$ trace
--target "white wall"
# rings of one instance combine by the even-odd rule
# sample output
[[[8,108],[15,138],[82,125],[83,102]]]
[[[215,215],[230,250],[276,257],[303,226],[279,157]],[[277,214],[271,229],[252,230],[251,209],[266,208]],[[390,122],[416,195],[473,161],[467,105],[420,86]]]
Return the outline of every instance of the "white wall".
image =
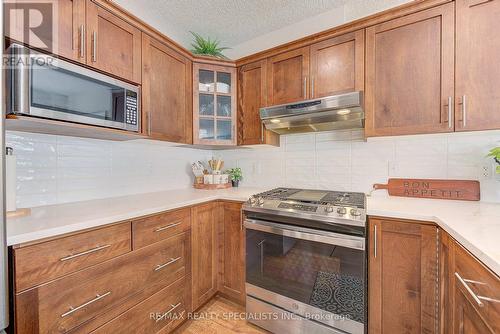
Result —
[[[410,0],[347,0],[343,7],[333,9],[320,14],[295,23],[244,42],[233,47],[224,53],[231,59],[236,59],[286,43],[316,33],[320,32],[387,9],[412,1]]]
[[[221,155],[228,167],[241,167],[244,175],[242,186],[255,186],[269,188],[282,185],[292,187],[369,192],[374,183],[386,183],[389,177],[465,179],[476,179],[481,181],[482,201],[500,202],[500,175],[494,175],[494,160],[485,157],[489,149],[500,145],[500,131],[478,132],[375,138],[366,141],[359,140],[351,141],[351,132],[307,134],[282,136],[280,148],[264,148],[248,150],[239,150],[223,151]],[[483,176],[483,167],[487,167],[488,177]],[[386,195],[385,191],[381,191],[380,195]]]
[[[17,207],[28,207],[109,197],[163,190],[189,187],[192,182],[190,163],[212,156],[210,151],[173,147],[164,143],[143,140],[126,142],[118,142],[6,131],[6,145],[13,147],[17,160]]]

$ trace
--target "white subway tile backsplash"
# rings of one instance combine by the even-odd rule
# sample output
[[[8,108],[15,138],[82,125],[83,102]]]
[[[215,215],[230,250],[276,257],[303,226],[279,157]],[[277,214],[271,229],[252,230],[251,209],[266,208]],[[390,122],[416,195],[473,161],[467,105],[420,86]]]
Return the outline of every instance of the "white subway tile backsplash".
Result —
[[[116,142],[90,139],[6,131],[6,144],[13,147],[17,160],[17,207],[29,207],[78,201],[147,192],[189,187],[193,181],[189,163],[211,156],[211,152],[187,148],[180,148],[149,141]]]
[[[237,150],[223,151],[222,157],[230,162],[231,166],[238,166],[243,169],[244,179],[241,185],[252,186],[262,186],[261,180],[277,180],[274,184],[264,184],[264,186],[284,186],[369,192],[374,183],[386,183],[389,177],[465,179],[476,179],[482,182],[482,196],[483,200],[500,202],[500,179],[493,174],[494,162],[485,156],[490,148],[500,145],[500,131],[493,131],[390,137],[369,138],[368,141],[360,141],[362,131],[340,131],[313,134],[290,135],[281,137],[281,148],[267,149],[257,148],[250,150]],[[268,153],[282,161],[283,170],[262,165]],[[482,175],[482,165],[489,166],[490,176],[486,178]],[[374,196],[387,196],[386,191],[376,191]],[[261,166],[261,170],[255,171],[254,165]]]
[[[17,159],[17,207],[27,207],[189,187],[193,181],[190,164],[198,160],[205,161],[213,157],[219,157],[225,160],[224,168],[241,167],[244,175],[242,186],[253,186],[267,188],[282,186],[369,192],[374,183],[385,183],[389,177],[476,179],[481,181],[482,200],[500,203],[500,178],[494,174],[494,162],[485,156],[491,147],[500,146],[500,131],[492,131],[427,135],[371,138],[361,142],[362,131],[343,131],[282,136],[280,147],[260,147],[218,151],[201,150],[185,147],[175,147],[168,143],[144,140],[125,142],[116,142],[6,131],[6,143],[14,148]],[[386,196],[386,191],[376,191],[373,196]],[[483,166],[487,168],[488,176],[484,176]]]

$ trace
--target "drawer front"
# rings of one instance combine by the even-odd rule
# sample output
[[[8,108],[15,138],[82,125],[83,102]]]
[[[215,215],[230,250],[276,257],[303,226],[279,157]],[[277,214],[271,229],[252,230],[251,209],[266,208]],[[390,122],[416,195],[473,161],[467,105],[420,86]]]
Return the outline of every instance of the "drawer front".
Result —
[[[190,228],[191,219],[190,208],[185,208],[183,209],[177,210],[160,214],[137,220],[132,222],[133,248],[137,249],[165,239],[177,234],[185,231]]]
[[[178,326],[186,317],[187,308],[186,307],[187,295],[185,290],[189,288],[186,284],[186,280],[182,278],[158,292],[121,315],[94,331],[93,334],[136,333],[155,333],[163,329],[166,332]]]
[[[63,333],[73,328],[93,320],[101,314],[113,312],[131,296],[150,286],[166,280],[180,271],[185,272],[185,265],[187,256],[188,234],[183,233],[163,241],[68,276],[17,295],[16,300],[16,323],[19,333]]]
[[[500,334],[500,278],[493,273],[461,246],[457,244],[455,246],[455,267],[454,278],[456,288],[460,289],[492,329]]]
[[[14,249],[15,283],[15,290],[18,292],[91,266],[131,251],[131,241],[130,222],[98,229],[30,246]]]

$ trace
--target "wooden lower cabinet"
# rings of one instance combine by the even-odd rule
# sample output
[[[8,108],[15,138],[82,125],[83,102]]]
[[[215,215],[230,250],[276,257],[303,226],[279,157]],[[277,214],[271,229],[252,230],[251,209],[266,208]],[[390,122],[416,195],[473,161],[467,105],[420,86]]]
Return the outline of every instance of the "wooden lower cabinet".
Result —
[[[187,291],[189,287],[184,277],[169,285],[150,297],[96,330],[92,332],[93,334],[136,333],[167,333],[178,325],[187,318],[188,302],[189,297]]]
[[[500,278],[486,267],[452,238],[448,235],[442,243],[442,248],[450,250],[447,262],[442,264],[447,268],[443,279],[447,281],[445,294],[443,311],[446,324],[442,333],[479,334],[487,334],[500,333]]]
[[[193,207],[191,212],[192,220],[192,278],[193,282],[192,289],[192,303],[193,309],[196,309],[214,296],[217,292],[217,280],[218,270],[217,247],[217,202],[210,202]]]
[[[245,303],[245,235],[242,218],[242,203],[230,202],[220,202],[219,207],[220,216],[219,221],[218,237],[219,243],[219,273],[218,290],[225,295],[241,303]]]
[[[68,274],[75,272],[131,251],[130,223],[123,223],[73,235],[25,247],[14,248],[12,258],[16,273],[14,284],[14,288],[17,293]]]
[[[39,333],[166,333],[171,331],[187,318],[187,313],[197,309],[219,292],[243,304],[245,297],[245,244],[241,212],[242,203],[226,201],[213,201],[190,207],[182,208],[137,219],[132,222],[120,223],[39,243],[16,246],[11,251],[13,278],[23,290],[13,290],[13,322],[9,332],[22,334]],[[36,254],[38,263],[46,263],[47,267],[34,266],[32,271],[27,271],[31,260]],[[84,253],[88,249],[93,250],[96,244],[110,246],[94,252]],[[70,254],[79,255],[69,258],[67,265],[59,259]]]
[[[175,210],[153,215],[136,220],[132,222],[133,248],[134,250],[162,240],[169,238],[174,235],[190,230],[191,226],[191,212],[190,208],[182,208]]]
[[[454,317],[453,327],[454,329],[453,333],[468,334],[483,334],[492,333],[490,334],[498,333],[491,328],[487,322],[483,319],[478,311],[471,301],[469,300],[461,289],[455,289],[453,313]]]
[[[17,333],[65,333],[69,331],[76,333],[87,333],[112,319],[174,280],[184,276],[188,273],[189,263],[189,233],[183,233],[166,240],[77,272],[21,293],[15,296],[16,319],[15,323]]]
[[[438,333],[438,305],[437,301],[439,290],[437,283],[438,271],[438,228],[430,223],[377,218],[369,218],[368,281],[369,334],[416,333]]]

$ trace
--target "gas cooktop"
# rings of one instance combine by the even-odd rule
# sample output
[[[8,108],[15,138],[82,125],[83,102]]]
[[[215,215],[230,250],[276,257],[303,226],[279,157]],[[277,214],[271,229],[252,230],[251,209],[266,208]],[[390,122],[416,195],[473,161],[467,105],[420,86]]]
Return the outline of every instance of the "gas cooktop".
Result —
[[[352,225],[364,226],[366,221],[366,198],[365,193],[335,191],[286,188],[277,188],[252,196],[245,204],[243,208],[245,211],[286,216]]]

